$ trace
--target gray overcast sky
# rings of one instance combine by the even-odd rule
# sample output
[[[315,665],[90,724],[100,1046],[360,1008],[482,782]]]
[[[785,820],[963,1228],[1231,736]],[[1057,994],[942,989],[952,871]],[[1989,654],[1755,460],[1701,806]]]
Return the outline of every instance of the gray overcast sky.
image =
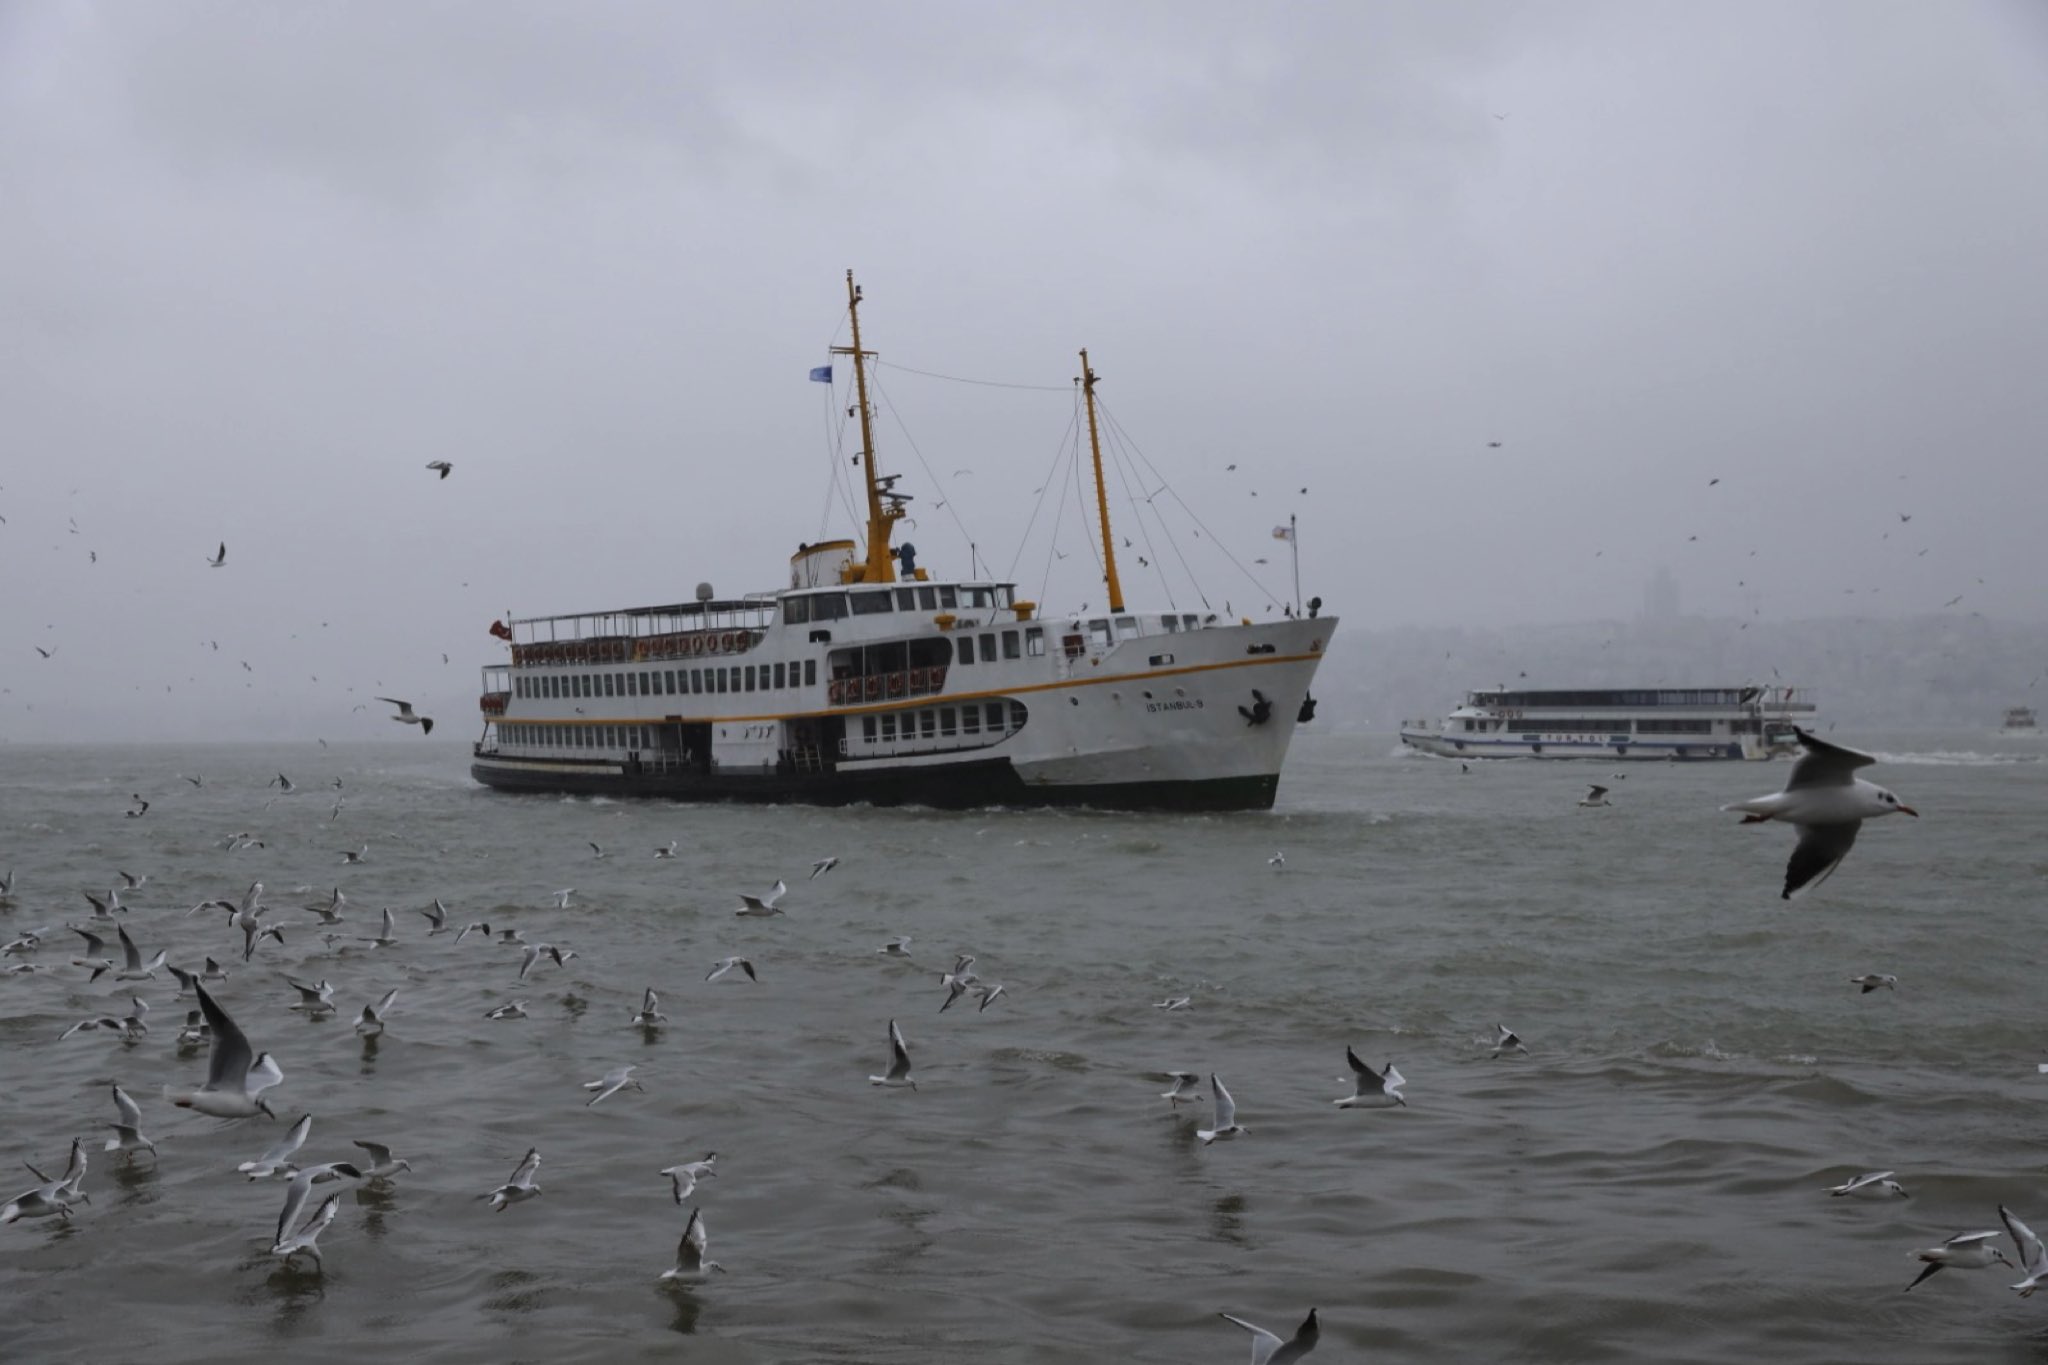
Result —
[[[1286,581],[1274,523],[1300,514],[1305,585],[1355,626],[1629,615],[1657,566],[1673,569],[1690,612],[1777,617],[1963,609],[2040,619],[2040,510],[2048,505],[2048,17],[2032,3],[1097,5],[0,3],[0,640],[0,738],[229,734],[244,715],[271,732],[393,738],[369,693],[406,696],[468,728],[491,618],[685,599],[700,578],[728,593],[777,587],[796,542],[852,531],[831,497],[845,399],[804,378],[843,335],[843,270],[864,284],[866,341],[884,355],[881,463],[919,497],[914,540],[935,572],[965,573],[968,545],[1056,609],[1102,600],[1076,509],[1031,511],[1072,420],[1076,348],[1089,346],[1115,419],[1208,530],[1116,506],[1132,602],[1192,601],[1182,553],[1212,601],[1259,613]],[[1048,392],[942,383],[909,370],[1049,387]],[[1270,592],[1221,560],[1217,537]]]

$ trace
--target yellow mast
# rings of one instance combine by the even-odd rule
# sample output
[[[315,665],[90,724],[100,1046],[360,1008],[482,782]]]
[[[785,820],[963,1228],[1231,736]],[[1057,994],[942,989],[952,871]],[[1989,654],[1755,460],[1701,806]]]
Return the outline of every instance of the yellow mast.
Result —
[[[864,565],[853,571],[852,580],[873,583],[894,582],[896,577],[889,543],[895,521],[905,515],[901,503],[893,500],[884,506],[884,486],[876,474],[870,407],[863,361],[873,355],[861,350],[858,315],[861,293],[850,269],[846,273],[853,344],[849,347],[831,347],[832,353],[853,356],[862,444],[860,458],[865,478],[868,509],[866,557]]]
[[[1098,507],[1110,610],[1117,613],[1125,608],[1115,561],[1095,408],[1094,391],[1097,377],[1089,365],[1086,348],[1079,353],[1083,366],[1082,384],[1085,398],[1098,499]]]

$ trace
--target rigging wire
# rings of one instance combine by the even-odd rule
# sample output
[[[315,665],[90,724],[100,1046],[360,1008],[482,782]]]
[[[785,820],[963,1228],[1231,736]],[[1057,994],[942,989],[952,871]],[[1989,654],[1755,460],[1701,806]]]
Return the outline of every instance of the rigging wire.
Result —
[[[1053,486],[1059,463],[1070,440],[1074,439],[1079,417],[1078,407],[1066,431],[1062,434],[1056,446],[1052,464],[1048,468],[1045,480],[1035,491],[1036,499],[1026,525],[1019,537],[1016,551],[1004,577],[1013,582],[1031,531],[1044,505],[1046,490]],[[1043,600],[1042,588],[1039,600]]]
[[[883,367],[937,380],[980,386],[1032,391],[1065,392],[1068,385],[1042,385],[972,379],[926,371],[890,362],[884,362],[877,360],[877,368]]]
[[[1130,460],[1112,431],[1112,461],[1139,533],[1153,558],[1150,566],[1161,583],[1170,607],[1178,610],[1171,584],[1157,564],[1157,552],[1142,510],[1131,486],[1130,471]],[[1139,486],[1144,486],[1141,478]]]
[[[954,497],[942,484],[936,472],[929,464],[887,392],[877,376],[874,381],[875,390],[927,477],[931,487],[947,495],[939,501],[962,536],[971,546],[973,542],[971,534],[958,513]]]

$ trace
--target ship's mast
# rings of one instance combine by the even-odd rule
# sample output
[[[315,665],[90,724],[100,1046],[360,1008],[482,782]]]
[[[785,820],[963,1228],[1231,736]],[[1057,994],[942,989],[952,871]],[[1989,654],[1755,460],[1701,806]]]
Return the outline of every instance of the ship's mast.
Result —
[[[1125,608],[1115,561],[1094,400],[1094,387],[1098,379],[1089,364],[1086,348],[1080,352],[1083,368],[1082,385],[1085,399],[1098,500],[1098,510],[1104,556],[1105,578],[1111,612],[1120,612]]]
[[[831,348],[832,353],[853,357],[862,443],[860,458],[865,480],[868,509],[866,560],[855,581],[874,583],[894,582],[896,577],[890,547],[893,523],[905,514],[900,499],[887,493],[876,471],[871,409],[868,396],[864,362],[874,354],[861,350],[858,315],[861,293],[849,268],[846,274],[851,324],[852,346]]]

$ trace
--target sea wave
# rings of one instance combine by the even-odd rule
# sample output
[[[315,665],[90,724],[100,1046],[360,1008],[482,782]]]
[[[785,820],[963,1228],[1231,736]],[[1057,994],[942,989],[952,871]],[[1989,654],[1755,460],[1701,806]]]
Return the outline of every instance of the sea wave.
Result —
[[[1879,752],[1874,755],[1880,762],[1905,765],[1934,766],[1997,766],[2040,762],[2041,754],[1987,753],[1965,750],[1895,753]]]

